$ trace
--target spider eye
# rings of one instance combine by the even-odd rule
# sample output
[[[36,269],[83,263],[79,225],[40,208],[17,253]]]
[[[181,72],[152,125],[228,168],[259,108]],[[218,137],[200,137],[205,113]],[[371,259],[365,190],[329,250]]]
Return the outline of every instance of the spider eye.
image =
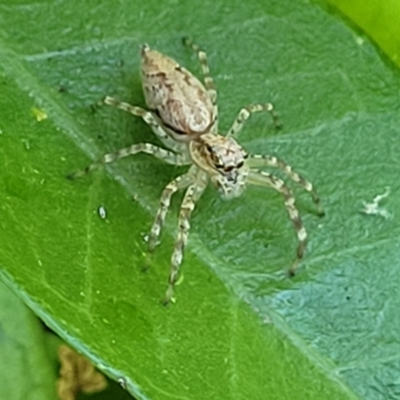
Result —
[[[224,170],[226,172],[230,172],[235,168],[232,166],[227,166],[229,167],[225,167]]]
[[[237,169],[238,167],[239,169],[243,167],[244,163],[242,160],[241,163],[240,161],[237,165]]]

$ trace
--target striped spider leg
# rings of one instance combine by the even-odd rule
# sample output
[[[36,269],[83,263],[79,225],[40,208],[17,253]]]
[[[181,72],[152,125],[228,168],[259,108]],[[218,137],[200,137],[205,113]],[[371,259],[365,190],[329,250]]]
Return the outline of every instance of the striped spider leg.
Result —
[[[213,114],[217,120],[218,117],[217,93],[214,82],[212,76],[211,77],[206,53],[196,44],[192,42],[189,38],[183,38],[183,43],[188,47],[192,49],[197,55],[203,74],[204,86],[212,102],[213,106]]]
[[[123,102],[108,96],[104,100],[105,104],[113,106],[142,118],[151,128],[161,141],[169,150],[164,149],[149,143],[139,143],[106,155],[83,170],[70,174],[67,178],[74,179],[86,175],[101,164],[110,163],[119,159],[142,152],[152,155],[170,164],[179,165],[193,164],[190,154],[189,147],[190,141],[206,132],[215,131],[217,127],[217,118],[216,93],[213,81],[209,74],[207,59],[204,52],[198,51],[198,55],[204,76],[205,89],[199,80],[173,60],[158,52],[144,45],[141,52],[142,58],[142,76],[143,88],[147,104],[151,111]],[[164,301],[166,305],[173,297],[173,289],[178,277],[179,267],[182,261],[184,248],[186,244],[189,228],[189,217],[194,208],[195,203],[200,197],[208,182],[207,175],[196,166],[192,165],[187,173],[174,179],[163,190],[158,211],[151,229],[148,242],[150,253],[155,249],[170,204],[172,195],[179,190],[187,189],[181,207],[179,217],[178,232],[174,249],[171,259],[171,269],[168,288]],[[172,113],[173,104],[182,101],[182,78],[190,91],[188,99],[184,99],[183,109],[179,108]],[[197,104],[198,99],[190,97],[195,90],[199,96],[201,104]],[[195,50],[197,46],[186,41],[187,44]],[[193,119],[187,118],[187,113],[192,114]],[[164,71],[165,75],[159,75],[160,69]]]
[[[307,233],[304,227],[298,210],[295,204],[295,198],[293,192],[285,183],[285,182],[276,176],[267,172],[257,169],[251,169],[248,178],[248,184],[262,186],[271,188],[279,192],[283,196],[285,205],[289,218],[292,222],[294,228],[296,232],[298,243],[295,260],[289,270],[289,275],[294,276],[299,262],[303,258],[307,243]],[[314,191],[311,183],[298,175],[297,173],[294,173],[289,177],[310,193],[314,202],[318,208],[318,212],[320,216],[325,215],[320,205],[319,195]],[[248,166],[254,165],[258,165],[258,163],[253,163],[252,161],[271,157],[258,155],[248,159]],[[301,180],[294,180],[294,176],[299,177]],[[287,167],[291,169],[289,165]],[[261,165],[265,166],[266,164]]]
[[[260,169],[264,167],[277,167],[287,176],[310,194],[318,209],[320,216],[324,215],[318,194],[314,189],[312,183],[302,177],[287,164],[274,156],[262,155],[248,155],[233,137],[210,134],[205,134],[199,140],[191,142],[191,152],[194,162],[207,172],[209,179],[218,189],[223,198],[230,199],[241,195],[246,186],[253,185],[268,187],[279,192],[283,196],[285,208],[297,234],[298,244],[295,259],[289,271],[290,275],[295,275],[298,263],[303,257],[307,242],[307,234],[302,222],[299,212],[295,204],[295,198],[292,191],[280,178]]]
[[[192,165],[188,172],[176,178],[166,185],[162,193],[160,203],[148,240],[148,248],[151,253],[156,246],[173,195],[179,190],[187,189],[181,207],[179,215],[178,232],[171,260],[171,269],[168,287],[163,303],[167,304],[173,297],[174,286],[178,278],[179,266],[181,264],[190,226],[189,219],[196,202],[200,197],[207,185],[208,181],[207,176],[196,166]],[[152,155],[165,162],[178,166],[192,164],[187,144],[177,142],[168,135],[167,130],[157,116],[150,112],[106,96],[104,102],[140,117],[146,122],[163,142],[174,148],[174,152],[162,148],[149,143],[139,143],[105,155],[97,161],[91,164],[83,170],[68,175],[68,179],[75,179],[84,176],[102,164],[110,163],[122,158],[142,152]]]
[[[307,233],[303,225],[297,208],[295,204],[295,198],[290,188],[280,178],[259,169],[265,167],[272,167],[280,169],[285,175],[304,189],[309,192],[318,209],[318,215],[323,216],[324,212],[321,206],[319,196],[313,187],[312,183],[305,179],[282,160],[274,156],[264,155],[250,155],[246,161],[247,166],[249,170],[246,184],[262,186],[271,188],[282,194],[284,198],[284,203],[297,235],[298,241],[298,245],[295,259],[289,271],[290,276],[295,275],[298,263],[303,257],[307,242]],[[234,137],[238,135],[251,114],[262,111],[266,111],[270,113],[274,122],[277,127],[281,126],[280,122],[271,103],[264,104],[252,104],[242,108],[231,127],[227,133],[226,137]]]

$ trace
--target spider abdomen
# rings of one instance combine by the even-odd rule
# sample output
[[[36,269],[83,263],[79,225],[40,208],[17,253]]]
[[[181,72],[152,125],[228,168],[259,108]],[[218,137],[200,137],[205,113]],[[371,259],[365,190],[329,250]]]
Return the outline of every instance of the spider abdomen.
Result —
[[[147,104],[151,109],[156,111],[164,123],[178,134],[177,140],[188,141],[210,131],[215,122],[214,107],[209,94],[200,81],[192,74],[172,59],[152,49],[145,45],[142,50],[142,81],[145,98]]]

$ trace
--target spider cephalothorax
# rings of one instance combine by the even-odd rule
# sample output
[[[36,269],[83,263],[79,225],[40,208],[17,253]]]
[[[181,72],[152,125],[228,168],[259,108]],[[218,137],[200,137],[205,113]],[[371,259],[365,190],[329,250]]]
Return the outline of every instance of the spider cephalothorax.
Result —
[[[270,113],[276,125],[279,124],[271,103],[249,105],[241,109],[226,136],[220,135],[218,129],[217,93],[209,71],[206,55],[198,46],[186,39],[186,43],[196,52],[200,61],[204,77],[204,85],[193,75],[172,59],[150,48],[146,45],[142,47],[142,80],[146,102],[151,111],[124,103],[110,97],[105,98],[105,103],[119,108],[142,118],[169,150],[147,143],[136,144],[105,156],[96,163],[90,165],[84,170],[71,175],[71,179],[89,173],[99,163],[108,163],[123,157],[143,152],[154,156],[168,163],[176,165],[190,165],[189,170],[184,174],[175,178],[163,189],[159,208],[149,235],[149,251],[154,250],[170,204],[172,195],[179,190],[186,190],[179,213],[178,232],[172,256],[168,288],[164,300],[166,304],[172,299],[190,227],[189,220],[196,203],[210,181],[217,187],[222,197],[227,199],[239,196],[247,184],[262,186],[278,191],[283,197],[284,203],[297,235],[298,243],[295,259],[290,270],[293,275],[298,262],[303,256],[306,245],[307,235],[300,218],[292,191],[279,177],[262,170],[266,167],[278,168],[289,178],[311,194],[314,201],[319,206],[319,198],[310,182],[304,179],[283,161],[273,156],[265,155],[248,155],[233,137],[240,131],[244,123],[252,113],[263,111]]]
[[[234,138],[215,134],[209,133],[201,136],[198,139],[191,142],[189,147],[191,156],[194,163],[209,175],[210,180],[218,189],[223,198],[228,199],[239,196],[243,191],[248,173],[248,168],[245,162],[248,155]]]

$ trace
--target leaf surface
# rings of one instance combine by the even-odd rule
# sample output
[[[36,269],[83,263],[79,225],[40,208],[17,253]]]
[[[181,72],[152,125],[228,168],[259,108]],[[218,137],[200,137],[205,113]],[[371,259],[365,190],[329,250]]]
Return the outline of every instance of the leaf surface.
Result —
[[[398,180],[399,128],[399,76],[366,40],[362,40],[342,22],[314,5],[288,1],[251,2],[229,1],[155,2],[80,2],[74,0],[67,2],[4,2],[0,7],[1,32],[0,37],[0,157],[2,168],[0,179],[0,275],[47,324],[112,378],[125,380],[127,388],[138,399],[340,399],[388,399],[400,391],[397,380],[400,318],[398,313],[399,223]],[[64,179],[67,173],[83,167],[105,153],[142,141],[158,142],[143,122],[118,110],[96,105],[107,94],[144,107],[139,78],[139,45],[145,42],[174,58],[198,75],[200,70],[196,57],[180,44],[182,36],[191,36],[206,49],[218,90],[221,131],[227,131],[241,106],[256,102],[273,101],[285,126],[277,133],[266,115],[253,115],[239,138],[248,152],[277,154],[313,182],[321,195],[327,216],[318,218],[308,194],[292,185],[310,242],[298,276],[289,280],[284,273],[293,261],[297,241],[278,193],[259,188],[249,188],[241,198],[224,203],[212,187],[205,193],[193,215],[191,234],[183,265],[184,280],[177,288],[177,304],[164,309],[159,303],[166,287],[180,196],[174,202],[149,272],[143,273],[146,245],[144,238],[152,224],[162,187],[185,169],[170,167],[146,155],[125,159],[74,182]],[[364,205],[389,189],[389,194],[380,204],[393,218],[361,213]],[[106,209],[106,219],[99,217],[99,207]]]

